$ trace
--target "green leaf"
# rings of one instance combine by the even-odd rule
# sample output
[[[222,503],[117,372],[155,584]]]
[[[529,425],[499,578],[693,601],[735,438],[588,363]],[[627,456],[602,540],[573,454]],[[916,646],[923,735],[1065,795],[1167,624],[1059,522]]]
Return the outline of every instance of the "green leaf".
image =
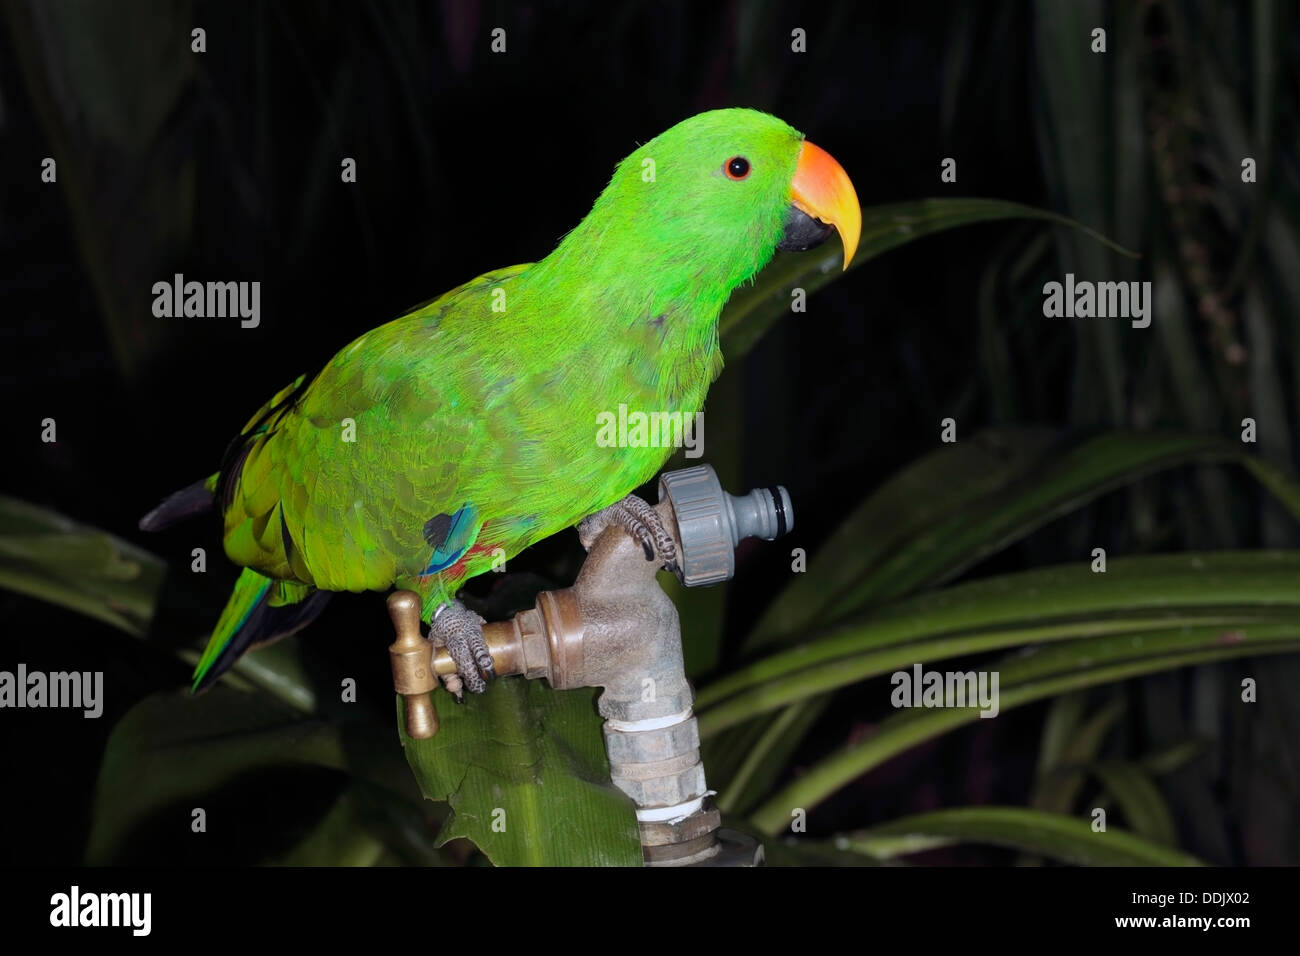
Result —
[[[1178,843],[1172,814],[1166,801],[1146,771],[1137,763],[1126,761],[1102,761],[1093,765],[1092,770],[1108,793],[1115,801],[1128,824],[1139,834],[1159,844],[1174,846]]]
[[[826,841],[791,838],[781,840],[769,839],[763,840],[765,867],[869,867],[899,864],[885,863],[861,853],[856,853],[849,849],[841,849]]]
[[[1139,762],[1148,773],[1157,776],[1162,776],[1176,771],[1205,751],[1208,743],[1205,739],[1193,737],[1163,749],[1143,756]]]
[[[1071,816],[1012,807],[971,807],[936,811],[903,818],[864,831],[839,837],[832,841],[837,848],[854,850],[883,860],[902,852],[913,852],[952,842],[986,843],[1039,854],[1075,864],[1095,866],[1199,866],[1205,864],[1191,856],[1154,843],[1138,835],[1111,827],[1102,832],[1094,832],[1089,822]]]
[[[272,865],[295,866],[372,866],[381,860],[385,845],[360,825],[354,796],[351,791],[345,791],[323,818],[319,820],[308,836],[290,850],[267,861]]]
[[[424,866],[459,866],[455,853],[434,848],[434,831],[430,825],[429,804],[416,796],[414,800],[354,777],[332,807],[295,846],[266,860],[269,864],[295,866],[362,866],[400,864]],[[409,778],[409,770],[403,761],[402,770]]]
[[[51,603],[110,624],[140,639],[147,636],[168,569],[162,560],[135,545],[41,507],[0,495],[0,586]],[[315,696],[299,661],[296,641],[290,638],[241,657],[232,668],[252,683],[288,702],[304,713],[315,710]],[[192,666],[198,659],[198,653],[182,645],[175,653]]]
[[[338,726],[323,720],[303,720],[300,714],[261,693],[245,693],[218,683],[198,699],[181,689],[153,694],[128,710],[109,736],[96,788],[87,862],[94,865],[117,862],[134,827],[167,808],[203,798],[240,775],[262,768],[299,765],[344,770],[348,762]],[[188,833],[188,808],[184,820],[175,821],[179,832]]]
[[[1102,708],[1081,726],[1060,755],[1055,765],[1039,776],[1031,802],[1032,809],[1068,814],[1073,808],[1085,780],[1084,768],[1094,761],[1106,737],[1125,712],[1124,698],[1116,698]],[[1075,694],[1057,700],[1074,698]]]
[[[738,766],[726,776],[726,785],[720,789],[715,803],[725,813],[744,813],[750,810],[760,795],[769,789],[793,754],[798,744],[824,711],[824,703],[830,699],[828,695],[814,700],[802,700],[787,706],[766,722],[757,722],[760,733],[753,745],[738,753],[742,758]],[[706,767],[714,767],[709,761],[716,748],[706,748],[705,753]],[[710,774],[709,780],[712,784],[715,778]]]
[[[127,542],[43,508],[0,495],[0,586],[77,612],[105,622],[135,636],[142,636],[148,629],[165,572],[163,561]]]
[[[993,669],[1000,673],[999,704],[1001,714],[1027,703],[1083,688],[1121,681],[1136,676],[1239,657],[1300,652],[1300,620],[1248,626],[1228,631],[1219,626],[1090,638],[1040,648],[1000,661]],[[905,709],[879,723],[876,734],[863,742],[847,747],[812,767],[756,810],[750,820],[765,833],[776,833],[787,824],[791,807],[812,808],[844,785],[910,747],[980,718],[976,708]]]
[[[849,269],[859,268],[876,257],[903,244],[959,226],[1010,219],[1033,219],[1072,227],[1110,248],[1133,258],[1137,255],[1077,222],[1056,213],[1012,202],[986,198],[929,198],[863,209],[862,230],[857,251]],[[780,317],[790,312],[791,292],[797,287],[810,294],[842,275],[842,247],[831,243],[804,253],[778,256],[749,287],[734,292],[719,322],[724,354],[732,361],[745,354]]]
[[[810,625],[825,626],[828,597],[849,590],[904,542],[946,516],[963,514],[983,497],[1024,477],[1061,438],[1054,430],[1011,427],[981,432],[970,439],[942,449],[908,466],[867,497],[813,555],[806,573],[796,575],[767,610],[746,641],[750,648],[798,635]],[[789,761],[802,738],[822,714],[832,698],[827,696],[794,701],[775,721],[786,733],[778,734],[769,727],[742,738],[741,727],[703,741],[710,768],[720,785],[719,806],[743,813],[768,790]],[[724,761],[721,776],[715,768],[730,755],[743,755],[744,763],[737,768]],[[702,706],[706,706],[717,684],[704,689]],[[950,477],[960,473],[964,480],[955,486]],[[902,596],[886,590],[881,597]]]
[[[792,721],[781,714],[774,714],[763,720],[752,720],[701,742],[701,758],[708,772],[709,785],[719,791],[719,806],[725,805],[732,814],[744,812],[753,802],[746,803],[744,795],[732,787],[739,774],[747,775],[746,789],[761,788],[759,796],[770,788],[769,775],[778,775],[786,759],[797,747],[806,728],[797,720]],[[802,701],[790,706],[787,710],[809,713],[816,709],[816,702]],[[781,721],[785,734],[771,734],[771,724]]]
[[[1293,494],[1300,509],[1300,483],[1245,454],[1239,446],[1214,436],[1167,432],[1146,433],[1114,432],[1072,440],[1046,429],[992,429],[931,453],[903,470],[862,501],[814,555],[805,574],[797,576],[773,602],[756,627],[751,645],[803,636],[799,632],[814,620],[823,625],[859,610],[951,578],[1041,526],[1114,489],[1153,472],[1197,462],[1242,462],[1277,494]],[[961,483],[953,483],[953,474],[963,475]]]
[[[847,618],[853,609],[872,606],[951,578],[1040,526],[1123,484],[1160,469],[1205,461],[1239,461],[1247,466],[1300,517],[1300,483],[1215,436],[1169,433],[1146,435],[1119,432],[1078,440],[1048,429],[1003,428],[986,431],[935,452],[910,465],[864,499],[812,557],[807,573],[797,575],[770,605],[746,643],[749,648],[803,639],[811,624],[822,630],[834,620]],[[723,775],[722,800],[734,808],[747,807],[780,773],[803,733],[813,724],[827,702],[812,702],[805,696],[793,700],[783,722],[793,729],[789,738],[768,734],[756,743],[729,734],[705,744],[708,752],[744,750],[751,773],[733,784],[730,773]],[[734,673],[703,689],[697,706],[707,708],[743,679]]]
[[[784,635],[795,635],[811,624],[824,625],[829,604],[867,579],[908,541],[955,516],[967,514],[981,501],[1031,474],[1061,437],[1055,430],[1012,427],[985,431],[929,454],[907,466],[865,497],[811,556],[806,572],[795,576],[765,611],[747,643],[752,648]],[[881,588],[881,599],[903,596],[896,590]],[[953,482],[952,475],[962,474],[962,482]],[[945,548],[944,557],[950,560],[955,556]]]
[[[483,695],[467,695],[464,706],[453,705],[448,695],[438,692],[435,699],[442,727],[432,739],[417,740],[401,735],[407,758],[424,795],[433,800],[449,800],[454,812],[440,836],[440,845],[456,837],[467,837],[497,865],[608,865],[639,866],[642,859],[635,810],[630,799],[612,786],[595,700],[600,690],[556,691],[538,681],[512,677],[497,680]],[[399,697],[399,727],[404,728],[403,703]]]
[[[1039,751],[1039,759],[1035,775],[1037,780],[1042,780],[1064,763],[1067,749],[1076,738],[1082,721],[1087,701],[1087,691],[1059,696],[1050,704],[1043,728]]]
[[[1113,560],[1106,574],[1094,574],[1088,564],[1066,565],[975,581],[907,599],[835,628],[805,644],[769,656],[737,670],[702,690],[695,701],[703,738],[767,710],[915,663],[1040,642],[1065,641],[1082,636],[1175,630],[1196,624],[1229,633],[1238,625],[1300,620],[1300,551],[1183,553]]]
[[[1030,532],[1104,494],[1149,473],[1193,462],[1243,458],[1241,449],[1217,438],[1183,433],[1144,433],[1110,432],[1052,452],[1025,480],[1002,487],[960,512],[952,513],[901,543],[870,575],[831,602],[828,614],[838,617],[877,602],[883,594],[901,594],[947,580]]]
[[[224,680],[198,696],[182,688],[150,695],[126,712],[110,734],[97,781],[86,861],[92,864],[120,863],[134,829],[154,817],[183,810],[185,818],[171,823],[188,834],[190,807],[205,806],[215,792],[255,772],[286,768],[323,768],[349,774],[352,789],[413,808],[423,803],[388,723],[349,708],[347,721],[305,717],[297,708],[259,689],[246,690]],[[417,862],[427,862],[408,833],[400,844]],[[424,856],[428,853],[429,836],[423,838]],[[268,806],[266,813],[291,811]]]
[[[1059,433],[1048,429],[1013,427],[989,430],[927,456],[905,468],[862,501],[812,557],[806,572],[795,576],[770,605],[746,641],[749,649],[796,635],[809,626],[824,627],[829,596],[847,591],[885,560],[902,543],[947,515],[961,514],[986,495],[1028,473],[1059,440]],[[734,779],[730,772],[720,776],[719,806],[743,812],[768,790],[788,762],[804,734],[812,727],[830,702],[829,698],[795,700],[776,721],[787,733],[778,734],[767,728],[755,739],[744,739],[732,731],[704,742],[706,756],[744,754],[744,762]],[[717,684],[703,690],[703,702],[696,706],[706,706]],[[964,481],[954,485],[950,477],[961,473]]]
[[[1272,493],[1294,518],[1300,521],[1300,484],[1295,477],[1259,458],[1244,455],[1242,463],[1263,486]]]
[[[246,690],[256,688],[270,694],[304,714],[314,713],[318,708],[315,691],[307,677],[300,656],[300,645],[295,634],[240,656],[222,678],[222,681]],[[202,655],[196,647],[183,647],[176,649],[177,656],[193,669]],[[195,643],[202,648],[206,635],[203,640]]]

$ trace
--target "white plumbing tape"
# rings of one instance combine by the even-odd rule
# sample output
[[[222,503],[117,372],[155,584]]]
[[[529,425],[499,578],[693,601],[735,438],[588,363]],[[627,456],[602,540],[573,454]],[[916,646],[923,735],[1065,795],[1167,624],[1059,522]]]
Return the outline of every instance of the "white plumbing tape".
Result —
[[[659,808],[637,809],[636,814],[639,822],[674,822],[699,811],[702,807],[705,797],[701,796],[677,805]]]
[[[610,730],[626,733],[655,730],[672,726],[690,719],[693,715],[693,710],[689,708],[682,712],[664,717],[652,718],[646,718],[634,721],[624,721],[611,718],[606,720],[606,725]]]

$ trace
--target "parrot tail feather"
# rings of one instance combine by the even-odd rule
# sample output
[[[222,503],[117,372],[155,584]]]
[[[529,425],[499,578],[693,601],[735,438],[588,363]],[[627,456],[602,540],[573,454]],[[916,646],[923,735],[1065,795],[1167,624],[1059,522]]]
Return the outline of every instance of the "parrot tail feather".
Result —
[[[213,507],[216,475],[196,482],[170,495],[160,504],[139,520],[139,528],[144,531],[154,532],[162,530],[190,517],[209,511]]]
[[[192,693],[198,693],[218,679],[250,648],[277,640],[303,628],[321,613],[331,594],[297,582],[275,580],[246,567],[241,573],[225,608],[194,671]]]

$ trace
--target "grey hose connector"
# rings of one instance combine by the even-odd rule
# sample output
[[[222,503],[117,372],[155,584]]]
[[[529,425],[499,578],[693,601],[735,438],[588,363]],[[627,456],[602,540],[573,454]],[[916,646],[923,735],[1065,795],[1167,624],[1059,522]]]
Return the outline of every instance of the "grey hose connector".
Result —
[[[676,516],[681,546],[679,559],[683,583],[687,586],[708,585],[731,579],[735,570],[735,548],[743,538],[752,537],[772,540],[789,532],[793,526],[793,510],[788,492],[781,486],[756,489],[743,496],[734,496],[723,490],[712,466],[700,465],[664,474],[659,481],[660,500],[668,499]]]

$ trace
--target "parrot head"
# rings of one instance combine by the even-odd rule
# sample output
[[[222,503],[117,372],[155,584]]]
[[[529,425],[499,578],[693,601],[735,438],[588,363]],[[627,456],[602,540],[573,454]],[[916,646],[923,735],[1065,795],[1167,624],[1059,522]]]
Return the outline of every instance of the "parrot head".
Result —
[[[701,113],[682,122],[644,144],[621,163],[593,213],[614,207],[660,263],[673,263],[732,287],[752,277],[778,251],[799,251],[817,246],[838,230],[843,248],[843,265],[846,270],[858,245],[862,217],[854,187],[839,162],[778,118],[755,110],[734,108]]]

